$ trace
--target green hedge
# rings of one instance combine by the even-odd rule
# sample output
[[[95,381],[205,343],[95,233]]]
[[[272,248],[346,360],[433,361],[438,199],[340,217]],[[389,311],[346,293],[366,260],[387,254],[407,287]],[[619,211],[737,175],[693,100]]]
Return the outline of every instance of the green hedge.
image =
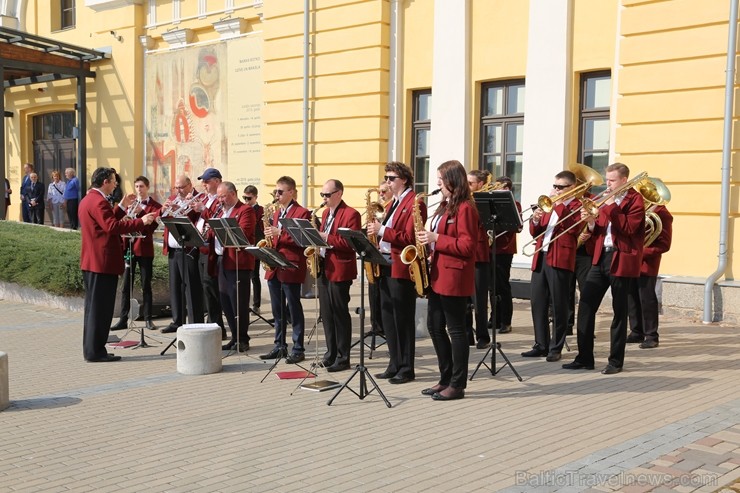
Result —
[[[78,231],[65,230],[61,231],[49,227],[8,221],[0,221],[0,280],[38,289],[55,295],[68,296],[84,296],[83,280],[79,265],[81,242],[81,237]],[[168,273],[167,260],[163,255],[155,254],[153,284],[168,284]],[[137,286],[139,281],[136,275]]]

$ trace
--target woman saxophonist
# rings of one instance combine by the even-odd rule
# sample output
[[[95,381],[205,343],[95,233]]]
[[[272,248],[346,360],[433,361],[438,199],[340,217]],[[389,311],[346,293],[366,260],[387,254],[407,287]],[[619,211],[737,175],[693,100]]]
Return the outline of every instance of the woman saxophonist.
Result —
[[[468,338],[466,331],[466,312],[469,298],[474,292],[475,252],[478,235],[479,216],[471,197],[465,169],[461,163],[453,160],[444,163],[437,168],[437,184],[441,190],[444,199],[431,219],[430,229],[416,232],[417,241],[428,246],[431,253],[430,290],[428,297],[428,308],[427,325],[437,355],[440,372],[439,382],[433,387],[422,390],[422,394],[429,395],[435,400],[451,400],[463,398],[467,380],[469,352]]]

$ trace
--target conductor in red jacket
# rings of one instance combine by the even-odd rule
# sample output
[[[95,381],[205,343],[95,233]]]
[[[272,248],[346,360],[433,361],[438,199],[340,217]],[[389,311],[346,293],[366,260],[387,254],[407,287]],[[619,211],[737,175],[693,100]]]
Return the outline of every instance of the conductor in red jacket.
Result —
[[[443,198],[431,220],[429,229],[415,233],[418,241],[427,246],[427,253],[431,255],[430,268],[430,291],[428,295],[428,308],[427,325],[439,363],[440,379],[435,386],[422,390],[422,394],[429,395],[435,400],[451,400],[463,398],[467,380],[469,348],[466,326],[466,314],[468,299],[474,293],[475,254],[479,228],[479,215],[471,196],[464,167],[460,162],[452,160],[439,165],[437,172],[437,184],[440,188]]]
[[[622,372],[627,334],[628,295],[632,284],[640,276],[645,230],[645,214],[643,197],[631,187],[618,194],[611,193],[626,185],[629,179],[629,168],[621,163],[614,163],[606,167],[607,199],[599,209],[597,217],[591,216],[585,208],[580,212],[593,236],[594,248],[593,261],[579,303],[577,321],[578,354],[573,362],[563,365],[564,370],[594,369],[593,341],[596,313],[607,289],[611,289],[613,314],[611,326],[610,352],[607,366],[602,371],[603,375]]]
[[[350,287],[357,274],[357,264],[355,251],[343,236],[338,235],[338,228],[344,228],[359,231],[361,227],[360,213],[346,204],[342,199],[344,188],[341,180],[331,179],[324,184],[321,195],[326,206],[320,227],[320,236],[333,248],[320,250],[320,255],[323,260],[323,267],[317,280],[320,303],[320,307],[327,347],[322,363],[329,373],[350,369],[350,355],[352,322],[349,311]]]
[[[118,276],[124,272],[123,250],[120,235],[144,230],[155,221],[155,214],[146,214],[141,217],[128,221],[121,221],[126,212],[120,207],[113,208],[106,198],[116,187],[115,169],[100,167],[93,172],[90,190],[79,204],[79,218],[81,230],[81,267],[85,290],[85,296],[83,326],[83,356],[87,362],[106,362],[120,360],[120,357],[107,353],[105,346],[107,342],[113,314]],[[135,198],[132,194],[123,199],[121,203],[124,208],[128,207]]]

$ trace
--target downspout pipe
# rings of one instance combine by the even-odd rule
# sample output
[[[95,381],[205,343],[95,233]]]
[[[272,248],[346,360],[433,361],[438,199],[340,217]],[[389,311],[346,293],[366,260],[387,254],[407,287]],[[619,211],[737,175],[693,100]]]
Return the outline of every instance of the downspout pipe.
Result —
[[[725,92],[724,119],[722,158],[721,186],[719,256],[717,270],[706,279],[704,293],[704,301],[703,324],[713,323],[713,288],[715,283],[725,272],[727,264],[728,236],[731,158],[732,145],[734,93],[735,66],[737,39],[737,28],[738,0],[730,0],[730,9]]]
[[[308,208],[308,190],[309,186],[308,179],[308,133],[309,111],[309,71],[310,27],[310,0],[304,0],[304,41],[303,64],[303,110],[302,133],[302,205]]]

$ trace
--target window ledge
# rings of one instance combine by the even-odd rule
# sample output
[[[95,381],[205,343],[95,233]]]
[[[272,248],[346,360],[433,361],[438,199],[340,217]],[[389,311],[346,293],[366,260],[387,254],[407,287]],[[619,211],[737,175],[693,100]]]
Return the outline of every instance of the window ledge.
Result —
[[[85,6],[94,10],[98,12],[100,11],[109,10],[132,5],[141,5],[143,2],[143,0],[85,0]]]

